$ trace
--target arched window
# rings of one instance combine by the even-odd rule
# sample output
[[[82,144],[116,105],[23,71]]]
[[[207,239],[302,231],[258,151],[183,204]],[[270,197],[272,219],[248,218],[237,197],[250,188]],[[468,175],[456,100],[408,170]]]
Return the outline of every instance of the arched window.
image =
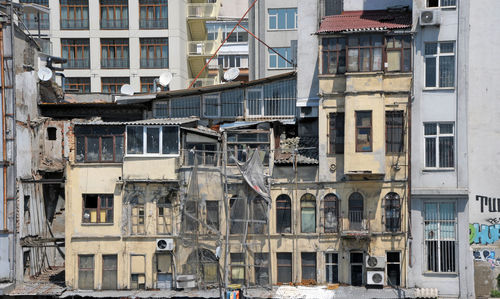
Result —
[[[338,199],[336,195],[332,194],[327,194],[324,198],[324,231],[325,233],[329,233],[338,232]]]
[[[364,208],[363,197],[359,192],[355,192],[350,195],[349,200],[349,216],[348,214],[349,222],[349,229],[354,230],[362,230],[363,214]]]
[[[205,283],[212,283],[217,282],[218,261],[214,253],[208,249],[200,248],[200,249],[192,251],[188,257],[186,265],[187,273],[194,274],[199,273],[201,276],[201,280]],[[197,271],[196,265],[198,265],[198,269]]]
[[[400,197],[397,193],[391,192],[385,196],[385,213],[386,221],[385,225],[386,227],[386,231],[391,232],[395,232],[400,231],[400,226],[401,204]]]
[[[301,233],[312,233],[316,232],[316,201],[315,196],[309,193],[305,193],[301,198]]]
[[[282,194],[277,197],[276,202],[276,233],[291,233],[291,201],[289,195]]]

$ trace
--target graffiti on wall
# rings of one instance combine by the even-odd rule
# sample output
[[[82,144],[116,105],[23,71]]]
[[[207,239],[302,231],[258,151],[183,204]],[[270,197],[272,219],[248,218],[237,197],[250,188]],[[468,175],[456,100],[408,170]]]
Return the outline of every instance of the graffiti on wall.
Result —
[[[487,208],[487,212],[500,212],[500,198],[494,198],[480,195],[476,195],[476,201],[480,201],[480,212],[483,213],[485,212],[485,208]]]
[[[483,220],[488,224],[476,223],[469,224],[469,240],[470,244],[480,244],[484,245],[496,243],[500,238],[500,217],[496,217],[490,214],[488,218]],[[500,213],[500,198],[494,198],[481,195],[476,195],[476,202],[480,204],[480,213]]]
[[[500,266],[500,257],[497,257],[494,249],[482,249],[478,250],[474,250],[473,252],[473,256],[475,261],[481,261],[488,262],[492,268]]]

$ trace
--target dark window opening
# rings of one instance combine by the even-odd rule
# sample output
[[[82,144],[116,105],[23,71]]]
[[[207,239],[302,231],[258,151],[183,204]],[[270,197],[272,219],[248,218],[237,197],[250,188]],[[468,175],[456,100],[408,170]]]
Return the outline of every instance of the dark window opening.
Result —
[[[439,7],[439,0],[428,0],[427,3],[427,7]]]
[[[302,265],[302,281],[305,282],[316,282],[316,253],[307,253],[303,252],[301,253]]]
[[[386,111],[386,153],[402,153],[404,150],[404,133],[403,126],[404,124],[403,111]]]
[[[386,231],[392,232],[396,232],[400,230],[400,222],[401,206],[400,197],[397,193],[391,192],[385,196],[385,205],[386,227]]]
[[[356,252],[352,252],[350,253],[351,275],[351,285],[356,286],[361,286],[363,283],[363,253]]]
[[[276,200],[276,233],[291,233],[291,201],[289,195],[281,194]]]
[[[292,253],[277,253],[277,260],[278,280],[277,278],[278,283],[288,283],[292,282]]]
[[[344,154],[344,127],[345,115],[342,111],[337,113],[329,113],[329,154]]]
[[[48,140],[56,140],[57,138],[57,128],[53,127],[48,127],[47,130],[47,136]]]
[[[400,286],[400,276],[401,272],[400,265],[400,252],[388,252],[386,253],[387,259],[387,282],[389,286]]]
[[[325,255],[326,277],[326,282],[329,283],[337,283],[339,282],[338,277],[338,254],[336,253],[326,253]]]
[[[255,277],[255,283],[258,285],[265,285],[269,284],[269,266],[268,253],[255,253],[254,257]]]

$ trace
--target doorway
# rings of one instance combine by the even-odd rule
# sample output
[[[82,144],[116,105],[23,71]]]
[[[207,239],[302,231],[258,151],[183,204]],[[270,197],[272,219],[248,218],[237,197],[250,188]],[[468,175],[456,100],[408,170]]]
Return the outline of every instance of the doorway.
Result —
[[[364,256],[363,252],[351,252],[350,255],[350,259],[351,281],[351,285],[356,286],[362,286],[363,284],[363,258]]]

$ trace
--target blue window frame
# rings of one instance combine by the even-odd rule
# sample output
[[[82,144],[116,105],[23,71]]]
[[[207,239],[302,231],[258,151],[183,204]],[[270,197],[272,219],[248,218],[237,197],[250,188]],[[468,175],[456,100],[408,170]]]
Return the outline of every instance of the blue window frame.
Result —
[[[279,8],[277,9],[269,9],[268,13],[269,17],[269,30],[280,30],[293,29],[297,29],[297,8]]]
[[[269,68],[274,69],[292,68],[293,66],[275,53],[275,52],[271,50],[267,50],[269,51]],[[292,61],[292,51],[291,47],[284,47],[280,48],[274,48],[274,50],[287,59],[287,60]]]

